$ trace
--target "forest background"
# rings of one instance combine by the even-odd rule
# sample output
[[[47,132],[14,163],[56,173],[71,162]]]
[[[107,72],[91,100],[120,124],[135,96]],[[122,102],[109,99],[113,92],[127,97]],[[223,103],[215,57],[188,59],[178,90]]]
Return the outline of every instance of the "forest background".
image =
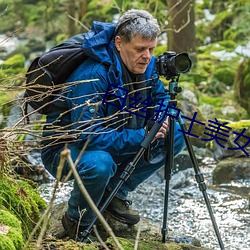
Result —
[[[132,8],[146,9],[158,19],[162,32],[159,38],[159,42],[155,52],[156,57],[166,51],[188,52],[192,59],[193,65],[189,75],[181,75],[180,82],[188,82],[188,88],[193,90],[196,94],[200,104],[213,106],[212,116],[232,120],[248,119],[250,114],[250,103],[248,99],[250,88],[249,63],[249,46],[250,30],[249,26],[250,16],[250,3],[246,0],[232,1],[209,0],[199,1],[190,0],[186,1],[163,1],[155,0],[130,2],[109,0],[101,1],[47,0],[41,1],[23,0],[0,0],[1,25],[0,32],[4,38],[0,42],[0,58],[1,62],[0,81],[1,90],[0,95],[1,112],[3,116],[0,127],[6,126],[6,121],[11,105],[2,105],[17,95],[19,89],[17,87],[23,86],[25,81],[25,73],[30,62],[38,55],[73,35],[86,32],[91,26],[93,20],[115,22],[120,14],[126,10]],[[15,49],[9,51],[5,46],[8,42],[17,38],[19,42]],[[235,107],[235,112],[226,112],[222,114],[220,108],[230,105]],[[6,92],[6,86],[9,91]]]

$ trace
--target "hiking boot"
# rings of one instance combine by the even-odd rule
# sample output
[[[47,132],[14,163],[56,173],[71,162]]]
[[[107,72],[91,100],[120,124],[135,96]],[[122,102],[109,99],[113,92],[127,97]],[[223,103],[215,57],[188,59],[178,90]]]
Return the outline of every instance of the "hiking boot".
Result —
[[[132,201],[126,200],[122,200],[116,197],[113,198],[113,199],[107,207],[105,211],[117,220],[121,222],[126,224],[131,225],[137,224],[140,220],[140,217],[138,213],[130,208],[131,204],[132,206]]]
[[[71,239],[76,240],[74,241],[81,242],[90,243],[98,240],[96,237],[91,234],[88,237],[84,238],[83,235],[84,230],[85,232],[86,227],[81,226],[70,218],[67,216],[66,212],[62,218],[62,224],[66,233],[65,237],[66,236],[67,236]]]

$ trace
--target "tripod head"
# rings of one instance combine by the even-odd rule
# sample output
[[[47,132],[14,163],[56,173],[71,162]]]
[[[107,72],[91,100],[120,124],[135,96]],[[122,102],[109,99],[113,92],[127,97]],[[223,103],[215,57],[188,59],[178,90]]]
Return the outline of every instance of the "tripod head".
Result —
[[[169,87],[168,91],[170,96],[170,100],[175,100],[176,95],[182,91],[182,89],[179,85],[178,87],[179,76],[177,76],[175,80],[173,77],[169,83]]]

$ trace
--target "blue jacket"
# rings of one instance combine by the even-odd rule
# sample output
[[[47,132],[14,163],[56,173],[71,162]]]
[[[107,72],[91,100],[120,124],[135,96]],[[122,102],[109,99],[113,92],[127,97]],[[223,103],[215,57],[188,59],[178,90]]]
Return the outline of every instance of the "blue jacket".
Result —
[[[92,28],[85,36],[83,43],[83,47],[88,57],[72,74],[67,81],[68,86],[63,92],[63,101],[57,101],[53,110],[47,117],[47,123],[63,128],[61,139],[68,137],[73,143],[77,143],[79,147],[83,147],[88,138],[88,150],[103,150],[115,155],[121,155],[134,153],[140,148],[140,144],[144,138],[146,133],[144,128],[145,124],[142,124],[140,128],[136,129],[125,128],[124,123],[124,119],[126,111],[122,111],[125,92],[123,87],[122,72],[121,64],[117,56],[114,52],[114,37],[115,25],[110,23],[94,22]],[[164,87],[157,74],[155,68],[155,58],[153,57],[145,73],[146,81],[147,86],[151,86],[147,93],[151,100],[156,104],[163,99],[167,102],[170,96],[165,92]],[[112,89],[116,90],[115,94],[117,98],[116,104],[108,102],[108,91]],[[45,135],[57,135],[61,133],[58,128],[56,132],[45,132]],[[66,109],[71,111],[62,112],[61,109],[65,108],[66,104]]]

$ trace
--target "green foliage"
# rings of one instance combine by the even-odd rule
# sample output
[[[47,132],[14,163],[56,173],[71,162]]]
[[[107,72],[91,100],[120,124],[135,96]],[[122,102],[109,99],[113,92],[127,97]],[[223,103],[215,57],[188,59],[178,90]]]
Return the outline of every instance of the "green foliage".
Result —
[[[60,34],[56,36],[55,40],[55,44],[57,45],[63,42],[64,41],[68,38],[66,34]]]
[[[154,54],[156,57],[162,54],[166,51],[167,51],[166,45],[160,45],[156,47],[154,51]]]
[[[230,52],[234,51],[237,45],[237,43],[233,40],[222,40],[224,41],[220,41],[216,44],[218,44],[221,50],[224,49],[228,52]]]
[[[249,115],[250,115],[250,104],[249,100],[250,88],[250,58],[245,58],[245,59],[240,65],[238,69],[234,87],[235,87],[235,95],[240,105],[246,109]]]
[[[9,77],[12,77],[11,81],[8,82],[7,83],[9,85],[18,85],[22,84],[22,77],[19,78],[18,75],[19,74],[26,71],[25,70],[24,66],[25,64],[25,58],[23,54],[16,54],[5,60],[1,66],[2,70],[0,72],[0,85],[2,85],[6,84],[6,81]]]
[[[9,92],[4,91],[0,91],[0,111],[3,111],[3,105],[11,100],[12,100],[16,97],[15,96],[12,92],[8,91]],[[1,82],[1,78],[0,80]]]
[[[234,19],[232,23],[229,28],[224,33],[224,39],[232,40],[243,45],[248,43],[249,42],[250,32],[249,27],[246,26],[246,23],[250,23],[250,14],[249,16],[250,10],[250,1],[241,0],[239,1],[234,2],[236,3],[232,3],[232,7],[234,10]]]
[[[193,72],[194,81],[201,91],[205,93],[214,95],[224,93],[229,86],[233,86],[235,79],[236,71],[238,67],[239,63],[240,56],[231,52],[234,50],[235,44],[233,41],[226,41],[228,40],[214,43],[204,46],[198,48],[198,63],[196,67],[192,72]]]
[[[3,65],[2,63],[2,68],[3,70],[8,69],[12,67],[20,68],[24,67],[25,62],[25,58],[23,54],[16,54],[4,61]]]
[[[16,228],[19,232],[21,229],[21,224],[20,222],[16,217],[6,210],[0,209],[0,219],[1,217],[0,221],[4,224],[11,227]]]
[[[208,28],[210,35],[211,33],[212,42],[219,41],[223,40],[224,35],[224,31],[228,29],[230,26],[233,20],[233,13],[227,9],[225,10],[220,12],[216,14],[215,19],[210,23],[209,30]]]
[[[249,28],[246,24],[250,22],[250,17],[249,13],[250,9],[250,2],[245,0],[234,1],[234,0],[225,1],[217,0],[216,1],[204,0],[201,4],[196,4],[196,9],[197,23],[196,27],[197,35],[197,40],[200,44],[203,43],[207,43],[207,39],[209,36],[210,40],[208,43],[217,41],[228,40],[234,41],[237,45],[239,44],[243,45],[249,42],[250,32]],[[214,15],[214,19],[208,20],[205,19],[204,11],[205,9]]]
[[[213,77],[214,79],[220,81],[218,82],[224,83],[224,84],[229,86],[233,86],[235,75],[235,70],[228,67],[223,67],[215,69],[213,73]]]

